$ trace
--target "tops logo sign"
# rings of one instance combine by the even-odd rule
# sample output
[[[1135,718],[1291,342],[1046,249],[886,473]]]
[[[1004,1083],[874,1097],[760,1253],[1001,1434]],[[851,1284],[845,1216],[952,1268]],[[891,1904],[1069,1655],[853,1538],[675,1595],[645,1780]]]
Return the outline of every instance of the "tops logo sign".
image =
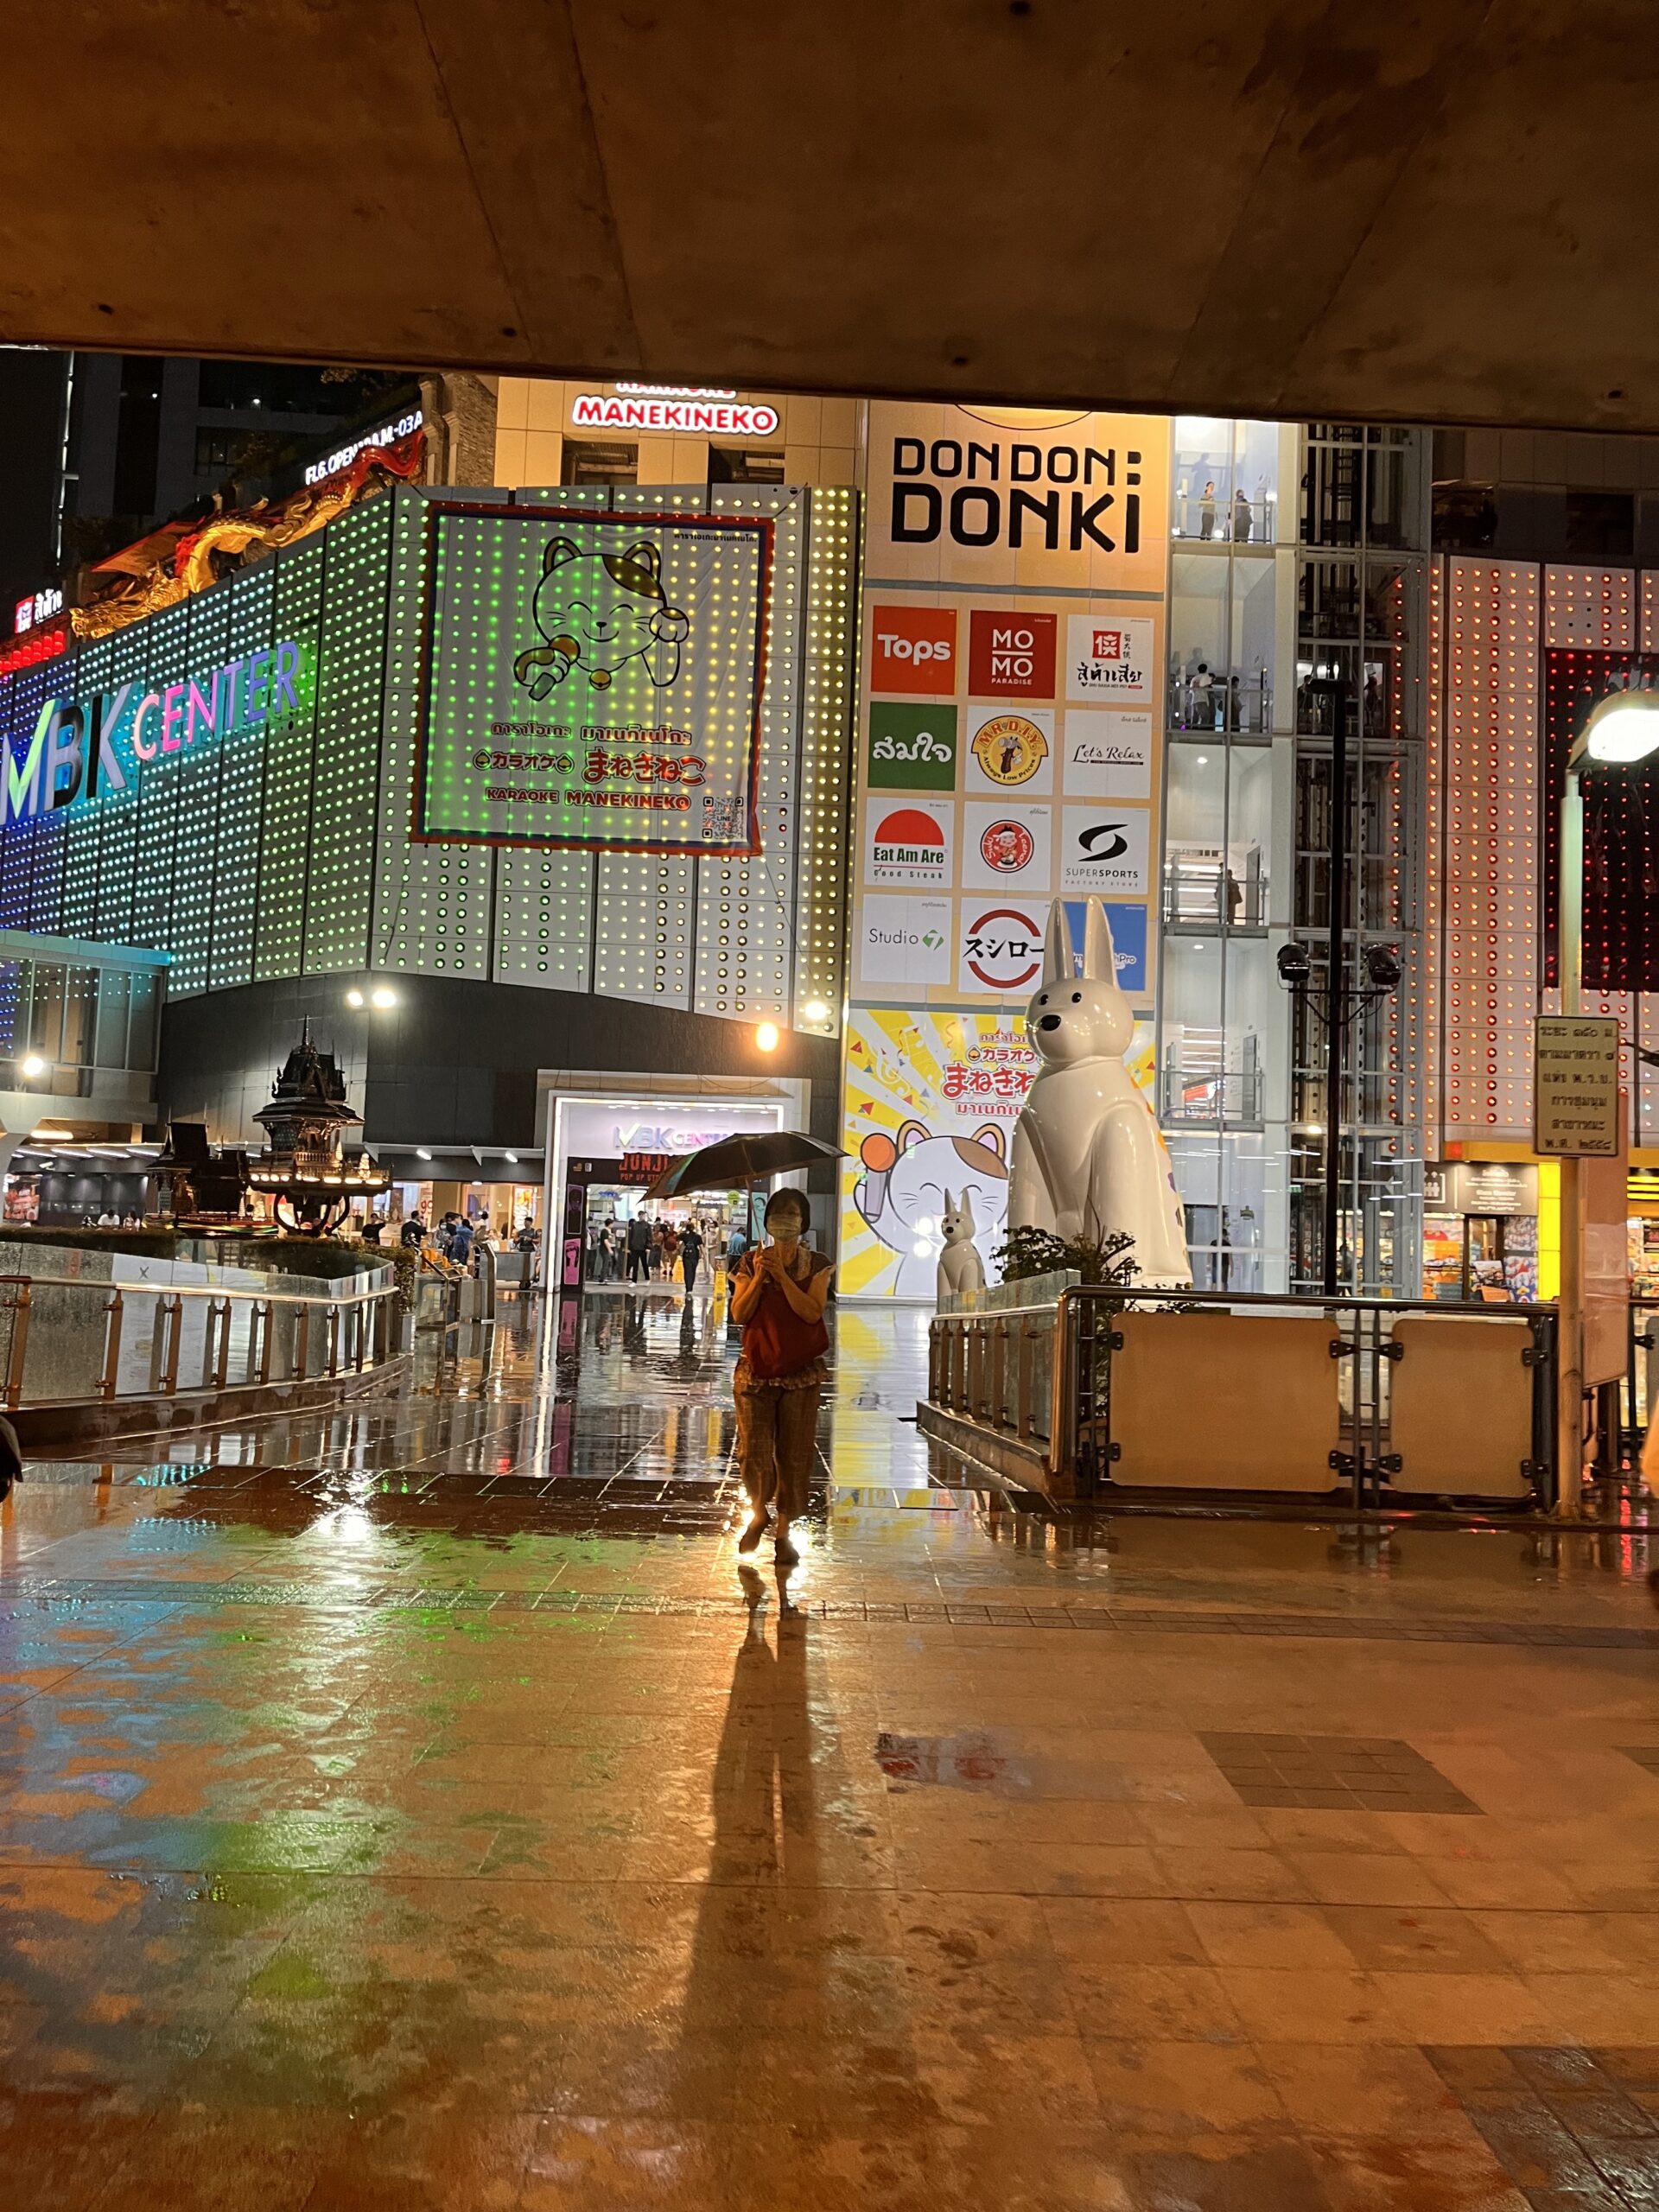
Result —
[[[742,403],[728,397],[649,397],[630,391],[613,397],[597,394],[578,394],[573,404],[570,420],[577,427],[746,437],[771,436],[778,431],[780,418],[776,409],[765,404]]]
[[[957,649],[957,615],[953,609],[879,606],[873,608],[870,664],[872,689],[877,691],[950,696],[956,689]]]
[[[303,668],[302,647],[289,641],[222,664],[203,677],[145,691],[135,682],[82,702],[48,699],[29,738],[10,737],[0,748],[0,827],[59,810],[80,798],[130,789],[147,764],[276,719],[297,709]]]
[[[926,544],[945,540],[969,549],[1000,546],[1138,554],[1141,543],[1141,450],[1058,443],[1046,447],[1015,440],[899,437],[893,439],[890,535],[895,544]]]

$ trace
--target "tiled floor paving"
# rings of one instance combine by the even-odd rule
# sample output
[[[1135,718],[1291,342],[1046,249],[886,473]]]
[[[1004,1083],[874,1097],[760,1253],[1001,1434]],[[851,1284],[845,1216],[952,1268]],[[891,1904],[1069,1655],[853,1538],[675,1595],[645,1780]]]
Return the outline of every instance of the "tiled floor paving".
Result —
[[[620,1299],[556,1392],[532,1336],[516,1332],[439,1394],[34,1471],[0,1524],[0,2201],[9,2207],[280,2208],[986,2207],[1043,2212],[1634,2212],[1659,2202],[1659,1649],[1643,1535],[1117,1516],[1062,1525],[999,1497],[944,1486],[912,1427],[916,1319],[843,1314],[821,1504],[792,1574],[736,1560],[720,1317]]]

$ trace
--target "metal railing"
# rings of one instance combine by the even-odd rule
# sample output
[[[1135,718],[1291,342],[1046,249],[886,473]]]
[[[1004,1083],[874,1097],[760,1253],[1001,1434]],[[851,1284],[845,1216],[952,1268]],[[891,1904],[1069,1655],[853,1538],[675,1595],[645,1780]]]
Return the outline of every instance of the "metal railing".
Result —
[[[942,1314],[931,1323],[927,1411],[951,1417],[999,1446],[998,1458],[1027,1460],[1045,1485],[1086,1498],[1132,1478],[1165,1486],[1325,1491],[1346,1480],[1355,1506],[1381,1503],[1384,1483],[1412,1494],[1526,1497],[1554,1505],[1554,1306],[1457,1305],[1434,1300],[1072,1286],[1049,1304]],[[1495,1480],[1490,1452],[1484,1472],[1459,1491],[1457,1420],[1488,1418],[1488,1408],[1515,1447],[1508,1480]],[[1140,1477],[1122,1454],[1160,1432],[1167,1449],[1141,1459],[1179,1460],[1183,1437],[1195,1439],[1188,1465]],[[1298,1479],[1261,1471],[1284,1437],[1287,1456],[1298,1413],[1304,1459]],[[1253,1422],[1228,1410],[1255,1390],[1264,1399]],[[1271,1345],[1252,1320],[1294,1324]],[[1445,1450],[1434,1451],[1435,1418],[1448,1433]],[[1125,1345],[1154,1378],[1151,1395]],[[1413,1465],[1402,1465],[1401,1445],[1409,1438]],[[1237,1332],[1216,1332],[1231,1317]],[[1186,1316],[1199,1323],[1182,1337]]]
[[[8,1412],[35,1403],[95,1402],[362,1373],[383,1363],[399,1350],[396,1282],[333,1295],[176,1284],[113,1283],[54,1275],[12,1274],[0,1276],[0,1398]]]

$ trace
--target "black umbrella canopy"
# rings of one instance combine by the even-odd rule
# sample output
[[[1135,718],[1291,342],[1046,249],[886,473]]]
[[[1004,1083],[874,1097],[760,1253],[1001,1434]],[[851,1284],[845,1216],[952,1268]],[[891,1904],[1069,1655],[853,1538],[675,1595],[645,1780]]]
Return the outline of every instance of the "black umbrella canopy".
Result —
[[[756,1181],[845,1157],[842,1148],[798,1132],[766,1131],[728,1136],[678,1160],[648,1187],[647,1199],[666,1199],[700,1191],[729,1190],[753,1185]]]

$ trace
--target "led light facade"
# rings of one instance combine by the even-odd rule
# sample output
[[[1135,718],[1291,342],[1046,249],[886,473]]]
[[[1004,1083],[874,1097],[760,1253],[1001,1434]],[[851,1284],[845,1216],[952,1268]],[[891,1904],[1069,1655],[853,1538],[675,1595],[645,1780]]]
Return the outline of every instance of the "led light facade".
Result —
[[[448,646],[461,666],[541,647],[506,550],[512,543],[589,539],[602,512],[606,543],[699,531],[713,550],[694,610],[710,672],[707,728],[714,758],[735,766],[745,817],[731,836],[690,839],[585,836],[492,845],[490,823],[419,823],[423,735],[433,703],[429,610],[437,585],[434,544],[459,503],[399,487],[201,594],[60,658],[0,671],[0,762],[21,779],[47,702],[82,712],[126,684],[141,698],[292,644],[305,672],[278,712],[182,742],[124,784],[5,821],[0,831],[0,916],[9,926],[168,950],[175,996],[285,977],[383,969],[654,1001],[743,1021],[772,1015],[791,1025],[807,998],[842,1002],[844,793],[849,770],[858,520],[856,494],[772,486],[698,486],[467,494],[467,562],[449,578]],[[643,696],[619,717],[584,678],[580,721],[642,720]]]

